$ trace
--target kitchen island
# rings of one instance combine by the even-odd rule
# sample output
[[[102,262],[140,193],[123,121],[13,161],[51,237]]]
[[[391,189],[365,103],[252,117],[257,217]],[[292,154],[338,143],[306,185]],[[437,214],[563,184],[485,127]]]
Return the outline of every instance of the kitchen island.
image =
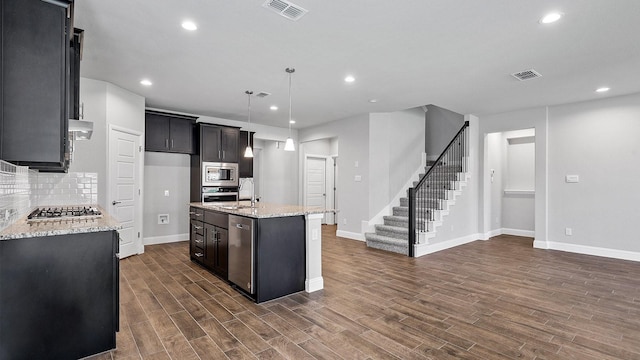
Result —
[[[300,291],[314,292],[323,288],[321,261],[321,221],[327,209],[315,207],[258,203],[253,208],[248,201],[220,203],[191,203],[190,215],[191,219],[190,251],[191,259],[207,268],[217,275],[230,283],[258,303]]]
[[[0,320],[0,359],[74,359],[88,356],[115,348],[116,334],[119,324],[119,270],[118,257],[119,239],[117,231],[121,225],[102,210],[101,217],[79,218],[60,217],[52,220],[29,222],[24,217],[0,232]]]

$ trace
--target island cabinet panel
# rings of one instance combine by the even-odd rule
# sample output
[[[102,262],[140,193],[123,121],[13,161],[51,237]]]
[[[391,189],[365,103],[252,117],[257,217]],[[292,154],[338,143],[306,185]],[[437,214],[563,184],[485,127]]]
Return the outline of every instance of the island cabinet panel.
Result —
[[[116,334],[119,322],[119,262],[118,257],[119,241],[117,231],[95,232],[4,240],[0,242],[0,359],[78,359],[115,348]]]
[[[290,217],[266,218],[258,219],[255,231],[254,265],[256,288],[255,300],[259,303],[305,290],[305,223],[304,216],[292,216]]]

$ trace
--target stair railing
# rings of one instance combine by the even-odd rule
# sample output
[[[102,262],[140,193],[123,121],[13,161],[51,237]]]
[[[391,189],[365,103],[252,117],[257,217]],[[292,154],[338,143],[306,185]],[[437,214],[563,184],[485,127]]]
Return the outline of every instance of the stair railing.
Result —
[[[415,257],[414,245],[417,244],[421,233],[426,233],[432,231],[429,227],[429,222],[435,221],[437,211],[443,209],[443,203],[449,198],[450,190],[455,190],[452,186],[452,182],[457,180],[457,174],[466,172],[468,166],[465,159],[468,154],[469,123],[467,120],[462,127],[453,138],[442,153],[425,174],[413,188],[409,188],[408,200],[409,216],[408,232],[409,256]]]

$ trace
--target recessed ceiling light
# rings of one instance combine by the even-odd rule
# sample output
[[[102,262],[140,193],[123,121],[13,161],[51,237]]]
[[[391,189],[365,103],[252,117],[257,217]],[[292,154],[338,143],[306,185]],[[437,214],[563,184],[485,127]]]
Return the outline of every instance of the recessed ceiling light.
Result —
[[[557,21],[561,19],[563,15],[562,13],[557,12],[553,12],[546,15],[542,18],[541,18],[539,22],[542,24],[549,24]]]
[[[152,84],[153,83],[149,80],[147,79],[143,79],[140,81],[140,85],[141,84],[145,86],[151,86]]]
[[[278,110],[278,107],[274,105],[272,105],[271,107],[270,105],[270,110],[275,110],[273,111]]]
[[[193,22],[188,20],[181,23],[182,27],[186,30],[193,31],[197,30],[197,25]]]
[[[294,124],[297,122],[294,120],[290,120],[289,122],[290,124]]]
[[[372,99],[368,100],[370,103],[376,103],[380,100],[376,99]]]
[[[355,81],[355,78],[351,75],[349,75],[345,77],[344,81],[348,83],[351,83]]]
[[[611,89],[608,87],[603,87],[596,89],[596,92],[601,93],[603,93],[608,91]]]

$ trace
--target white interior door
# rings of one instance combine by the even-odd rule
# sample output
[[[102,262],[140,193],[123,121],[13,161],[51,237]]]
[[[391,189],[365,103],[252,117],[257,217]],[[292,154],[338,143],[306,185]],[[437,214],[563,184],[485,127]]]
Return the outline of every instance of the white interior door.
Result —
[[[310,206],[326,208],[326,158],[311,157],[307,157],[306,161],[305,192],[305,205]]]
[[[142,150],[140,144],[141,135],[122,129],[118,129],[111,127],[109,133],[109,199],[108,197],[109,213],[121,223],[122,228],[119,232],[120,236],[120,259],[144,252],[141,238],[141,192],[140,188],[141,180]]]

